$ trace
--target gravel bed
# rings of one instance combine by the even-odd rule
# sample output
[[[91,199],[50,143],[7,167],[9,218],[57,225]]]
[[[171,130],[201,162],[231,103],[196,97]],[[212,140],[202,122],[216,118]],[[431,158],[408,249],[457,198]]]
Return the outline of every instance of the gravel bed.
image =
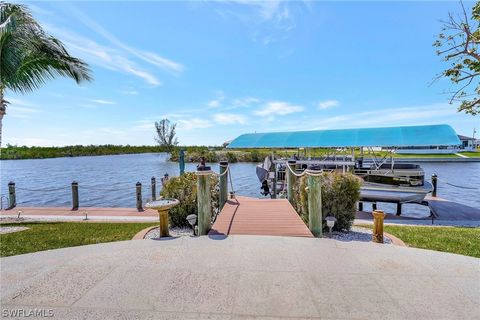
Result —
[[[169,232],[172,237],[186,236],[190,236],[194,235],[192,229],[187,227],[188,228],[170,228]],[[158,238],[159,236],[159,229],[158,227],[156,228],[151,230],[145,235],[144,239],[151,239]]]
[[[370,229],[358,227],[353,226],[350,231],[351,232],[332,232],[332,238],[336,240],[343,241],[352,241],[371,242],[372,240],[372,230]],[[387,244],[392,244],[392,243],[391,239],[385,236],[384,237],[384,243]]]
[[[23,231],[29,229],[28,227],[17,227],[7,226],[9,227],[0,226],[0,234],[5,234],[17,232]]]

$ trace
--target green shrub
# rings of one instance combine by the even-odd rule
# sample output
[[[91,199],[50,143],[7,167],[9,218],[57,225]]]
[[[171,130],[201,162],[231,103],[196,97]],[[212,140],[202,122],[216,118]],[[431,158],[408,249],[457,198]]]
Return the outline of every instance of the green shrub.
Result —
[[[334,172],[332,173],[325,173],[321,176],[322,186],[321,190],[322,196],[322,213],[324,218],[328,215],[332,215],[336,217],[337,221],[333,230],[350,230],[352,224],[355,218],[356,208],[356,203],[359,199],[362,179],[350,173],[340,173]],[[303,176],[298,179],[294,189],[295,194],[294,205],[295,208],[307,225],[308,223],[308,194],[305,189],[307,186],[307,176]],[[326,228],[325,222],[323,227]]]
[[[179,200],[180,204],[177,206],[169,210],[169,221],[171,227],[181,227],[188,226],[186,218],[189,214],[194,214],[198,215],[197,204],[197,178],[196,174],[192,172],[188,172],[181,176],[177,177],[173,177],[169,179],[161,191],[161,195],[166,198],[174,198]],[[218,178],[215,176],[211,176],[210,187],[211,185],[212,199],[212,218],[218,211]]]

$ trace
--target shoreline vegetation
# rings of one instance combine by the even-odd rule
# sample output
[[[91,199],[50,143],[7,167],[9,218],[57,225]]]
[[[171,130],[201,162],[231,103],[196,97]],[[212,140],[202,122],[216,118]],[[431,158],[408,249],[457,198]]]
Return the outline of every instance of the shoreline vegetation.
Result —
[[[0,160],[40,159],[70,157],[132,154],[168,152],[167,148],[158,146],[100,145],[96,145],[82,146],[82,145],[58,147],[38,147],[16,146],[8,145],[0,149]],[[261,162],[267,156],[272,154],[272,150],[268,149],[249,149],[229,150],[222,147],[192,146],[187,146],[183,147],[175,147],[171,154],[170,160],[174,162],[178,162],[180,149],[185,150],[185,162],[197,162],[204,156],[207,162],[217,162],[225,160],[231,163],[240,162]],[[394,158],[442,158],[449,159],[462,157],[454,154],[396,154]],[[275,155],[289,157],[299,152],[296,148],[288,150],[276,150]],[[319,157],[326,155],[327,149],[318,149],[310,149],[308,155]],[[480,158],[480,149],[475,152],[465,152],[461,154],[470,158]],[[386,151],[375,151],[375,157],[382,157],[386,155]],[[300,155],[304,155],[304,151],[300,149]],[[359,155],[358,149],[355,154]],[[368,157],[374,155],[365,155]]]

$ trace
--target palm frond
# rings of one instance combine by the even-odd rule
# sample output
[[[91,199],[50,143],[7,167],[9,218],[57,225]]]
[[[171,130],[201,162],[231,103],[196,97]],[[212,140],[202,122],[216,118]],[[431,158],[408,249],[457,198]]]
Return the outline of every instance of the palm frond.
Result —
[[[90,69],[86,63],[70,55],[61,41],[47,34],[33,18],[30,12],[25,6],[0,2],[0,84],[14,91],[25,92],[33,90],[39,87],[49,80],[59,76],[71,78],[78,83],[92,80]]]

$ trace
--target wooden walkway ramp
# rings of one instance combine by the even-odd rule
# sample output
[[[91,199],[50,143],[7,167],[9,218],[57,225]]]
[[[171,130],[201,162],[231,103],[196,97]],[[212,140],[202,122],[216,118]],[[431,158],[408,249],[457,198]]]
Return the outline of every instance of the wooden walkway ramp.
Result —
[[[311,232],[288,201],[285,199],[258,199],[240,196],[237,196],[238,203],[234,200],[228,200],[212,227],[208,235],[261,235],[282,236],[305,237],[313,237]]]

